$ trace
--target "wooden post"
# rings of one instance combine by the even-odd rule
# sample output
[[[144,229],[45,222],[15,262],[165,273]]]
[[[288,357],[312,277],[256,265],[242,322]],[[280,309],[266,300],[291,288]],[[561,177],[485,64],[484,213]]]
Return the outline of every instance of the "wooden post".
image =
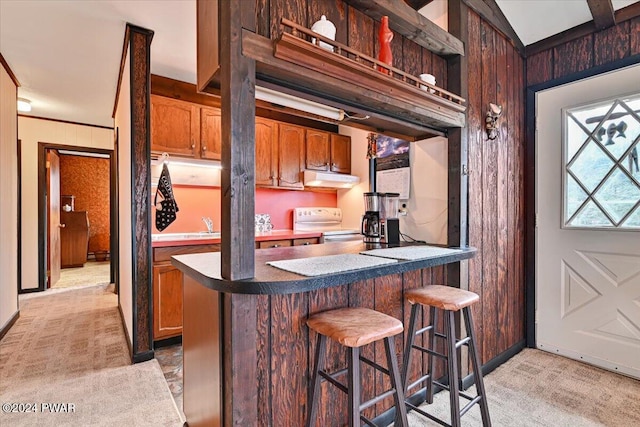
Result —
[[[221,274],[224,279],[235,280],[252,278],[254,274],[254,253],[255,157],[255,61],[242,55],[241,35],[243,27],[255,32],[255,3],[228,1],[220,1],[219,6],[219,34],[220,80],[222,127],[222,165],[221,184],[222,188],[221,207]]]

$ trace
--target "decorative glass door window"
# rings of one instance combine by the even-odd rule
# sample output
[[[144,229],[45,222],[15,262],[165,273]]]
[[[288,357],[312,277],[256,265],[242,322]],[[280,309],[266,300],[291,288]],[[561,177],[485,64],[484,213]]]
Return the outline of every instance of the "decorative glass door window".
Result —
[[[616,229],[640,229],[640,93],[603,102],[563,110],[563,228]]]

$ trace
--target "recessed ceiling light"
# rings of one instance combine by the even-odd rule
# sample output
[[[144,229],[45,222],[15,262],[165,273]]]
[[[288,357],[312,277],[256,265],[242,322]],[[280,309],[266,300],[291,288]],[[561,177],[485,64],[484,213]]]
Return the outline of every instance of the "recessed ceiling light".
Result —
[[[25,98],[18,98],[17,101],[17,110],[20,112],[30,112],[32,108],[31,107],[31,101]]]

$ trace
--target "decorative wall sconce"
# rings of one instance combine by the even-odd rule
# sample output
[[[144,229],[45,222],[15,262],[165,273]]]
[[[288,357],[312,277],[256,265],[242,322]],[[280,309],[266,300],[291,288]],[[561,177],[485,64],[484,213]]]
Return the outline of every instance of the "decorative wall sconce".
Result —
[[[493,103],[489,103],[489,108],[486,114],[485,123],[487,134],[488,140],[493,140],[497,138],[499,134],[497,122],[502,113],[502,106]]]

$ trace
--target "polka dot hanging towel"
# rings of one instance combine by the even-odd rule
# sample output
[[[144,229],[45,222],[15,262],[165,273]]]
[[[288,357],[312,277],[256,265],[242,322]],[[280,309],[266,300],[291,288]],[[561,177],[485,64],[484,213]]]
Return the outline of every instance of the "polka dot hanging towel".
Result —
[[[155,221],[158,231],[162,231],[167,228],[170,224],[176,220],[176,214],[179,210],[173,194],[171,181],[167,164],[163,164],[163,168],[159,180],[154,200],[156,215]],[[159,194],[161,199],[158,203],[158,198]]]

